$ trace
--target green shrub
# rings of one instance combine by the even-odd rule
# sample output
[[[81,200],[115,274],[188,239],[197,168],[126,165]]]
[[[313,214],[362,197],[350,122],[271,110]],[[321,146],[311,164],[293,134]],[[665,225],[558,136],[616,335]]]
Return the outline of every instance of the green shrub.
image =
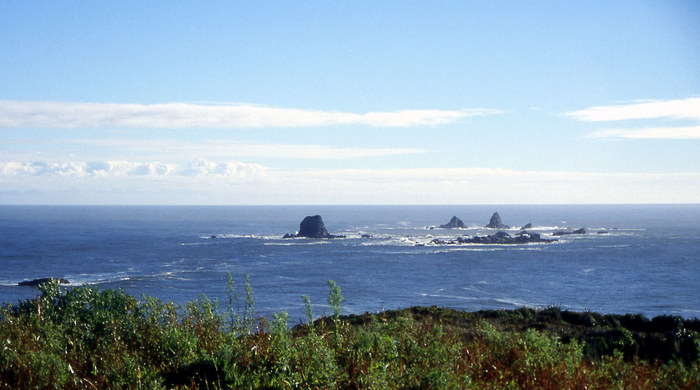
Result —
[[[85,286],[62,290],[56,282],[42,285],[39,297],[0,309],[0,388],[255,388],[298,389],[487,388],[698,388],[700,384],[700,337],[696,330],[683,328],[684,323],[673,316],[650,321],[633,316],[603,316],[593,313],[572,313],[553,308],[542,310],[525,309],[465,313],[438,307],[408,309],[345,317],[341,316],[343,299],[339,286],[329,280],[328,302],[333,316],[313,321],[310,299],[303,296],[308,321],[290,330],[286,311],[274,314],[270,320],[255,318],[250,277],[246,276],[246,302],[242,312],[238,307],[233,278],[228,276],[229,301],[226,310],[204,296],[183,306],[146,297],[138,300],[118,290],[102,291]],[[628,329],[625,324],[650,329],[674,329],[664,333]]]

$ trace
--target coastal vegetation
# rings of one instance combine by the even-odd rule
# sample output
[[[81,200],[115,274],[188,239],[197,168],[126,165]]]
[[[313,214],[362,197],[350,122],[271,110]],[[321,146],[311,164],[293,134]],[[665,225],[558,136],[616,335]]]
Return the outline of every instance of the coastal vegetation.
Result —
[[[649,319],[641,315],[606,315],[590,312],[570,312],[558,308],[502,310],[466,312],[436,307],[417,307],[356,315],[342,315],[343,296],[339,285],[329,280],[328,307],[331,315],[315,317],[309,296],[303,296],[306,321],[290,325],[287,313],[281,311],[270,318],[256,317],[251,280],[246,276],[242,309],[234,280],[229,275],[227,308],[204,296],[183,306],[148,297],[138,299],[120,290],[100,290],[89,286],[65,288],[56,280],[41,284],[38,297],[3,307],[0,313],[0,388],[210,388],[355,389],[486,388],[603,389],[700,388],[700,320],[666,316]]]

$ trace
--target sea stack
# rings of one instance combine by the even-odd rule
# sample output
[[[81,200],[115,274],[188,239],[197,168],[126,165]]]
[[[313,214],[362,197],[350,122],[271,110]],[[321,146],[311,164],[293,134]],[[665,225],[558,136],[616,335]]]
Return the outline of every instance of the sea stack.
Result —
[[[455,216],[453,216],[450,221],[446,224],[438,226],[440,227],[438,228],[444,228],[448,229],[455,228],[464,228],[465,226],[462,220]]]
[[[308,216],[304,218],[300,224],[299,232],[296,235],[292,234],[286,234],[283,238],[331,238],[342,237],[329,234],[322,219],[321,215],[316,215],[314,216]]]
[[[484,226],[487,228],[500,229],[509,229],[509,226],[503,224],[500,216],[497,211],[492,216],[488,225]]]

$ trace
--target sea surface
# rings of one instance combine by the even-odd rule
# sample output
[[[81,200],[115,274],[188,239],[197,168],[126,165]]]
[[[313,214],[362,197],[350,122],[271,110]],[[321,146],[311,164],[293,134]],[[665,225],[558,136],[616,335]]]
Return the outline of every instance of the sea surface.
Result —
[[[249,275],[257,314],[265,316],[285,310],[293,323],[304,318],[302,294],[310,296],[315,316],[330,312],[327,304],[328,280],[335,280],[344,295],[343,313],[363,313],[421,305],[434,305],[467,310],[557,306],[565,310],[611,313],[640,313],[647,316],[676,315],[686,318],[700,317],[700,204],[691,205],[385,206],[0,206],[0,301],[11,305],[39,294],[35,288],[17,286],[17,282],[44,277],[62,277],[71,281],[68,288],[85,284],[101,289],[121,289],[137,297],[150,296],[184,305],[203,296],[220,301],[223,310],[228,305],[227,274],[232,274],[243,307],[245,275]],[[482,228],[497,211],[513,236],[528,222],[545,238],[558,238],[558,242],[516,245],[431,245],[433,238],[448,240],[459,237],[492,234],[496,231]],[[282,239],[283,234],[296,232],[304,216],[321,214],[329,233],[348,236],[340,239]],[[456,215],[469,227],[462,229],[439,229]],[[586,227],[588,234],[553,237],[555,231]]]

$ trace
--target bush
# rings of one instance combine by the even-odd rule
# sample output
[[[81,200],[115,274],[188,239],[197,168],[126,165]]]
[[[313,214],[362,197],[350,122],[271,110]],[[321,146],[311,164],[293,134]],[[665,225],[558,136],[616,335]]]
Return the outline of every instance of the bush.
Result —
[[[246,276],[246,300],[242,312],[238,306],[232,277],[227,284],[230,298],[226,310],[205,297],[181,306],[146,297],[140,301],[118,290],[101,291],[86,286],[62,290],[56,282],[41,286],[41,296],[0,309],[0,388],[236,388],[317,389],[340,388],[569,388],[573,385],[591,388],[698,388],[700,384],[700,337],[696,331],[687,329],[673,317],[650,321],[636,316],[603,316],[593,313],[562,312],[558,308],[505,310],[468,313],[437,307],[408,309],[342,317],[343,298],[339,286],[329,280],[328,302],[333,316],[314,321],[309,298],[303,298],[307,309],[307,322],[290,329],[286,312],[275,313],[269,323],[265,318],[253,318],[254,306],[250,278]],[[625,326],[652,328],[675,330],[664,333],[632,330]]]

